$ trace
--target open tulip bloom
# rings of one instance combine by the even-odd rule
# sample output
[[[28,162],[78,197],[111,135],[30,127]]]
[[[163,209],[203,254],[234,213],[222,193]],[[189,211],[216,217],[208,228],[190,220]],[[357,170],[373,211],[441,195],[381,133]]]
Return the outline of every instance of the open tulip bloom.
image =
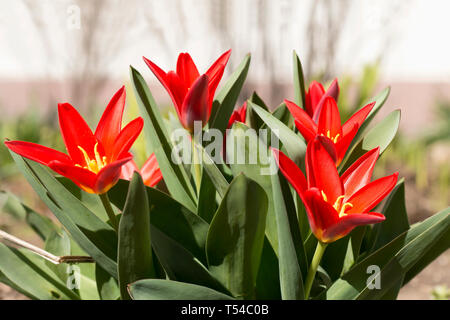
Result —
[[[316,81],[312,81],[308,89],[305,93],[305,110],[308,115],[317,122],[317,120],[326,97],[332,97],[336,101],[338,101],[339,94],[340,90],[339,85],[337,79],[335,79],[326,91],[321,83]]]
[[[273,148],[273,153],[281,171],[300,196],[305,206],[312,231],[318,240],[324,243],[333,242],[345,236],[357,226],[381,222],[386,219],[382,214],[370,211],[391,192],[397,181],[398,173],[370,182],[375,163],[379,154],[379,148],[372,149],[361,157],[339,177],[334,161],[322,143],[320,138],[316,138],[307,145],[306,162],[306,179],[303,173],[292,160],[279,150]]]
[[[140,170],[134,160],[131,160],[122,166],[121,178],[127,180],[131,180],[134,172],[139,172],[142,177],[144,184],[150,187],[154,187],[163,178],[154,153],[152,153],[146,161]]]
[[[341,163],[353,139],[364,121],[372,109],[375,103],[371,103],[362,108],[353,115],[342,125],[338,107],[335,99],[330,95],[328,96],[324,95],[323,101],[317,105],[312,117],[311,115],[293,102],[285,100],[286,105],[294,118],[296,127],[308,143],[319,135],[327,138],[326,144],[332,147],[336,165]]]
[[[120,177],[122,166],[132,159],[129,150],[143,128],[143,121],[141,117],[135,119],[122,129],[121,125],[126,95],[124,86],[112,98],[102,116],[94,134],[85,121],[72,105],[68,103],[62,103],[58,105],[59,124],[68,154],[33,143],[21,141],[5,141],[6,146],[14,152],[22,156],[47,166],[56,172],[68,178],[85,191],[90,193],[103,194],[116,184]]]
[[[180,122],[184,128],[193,133],[194,121],[201,121],[203,126],[208,122],[211,112],[212,104],[215,92],[224,72],[225,67],[232,51],[230,49],[219,57],[204,74],[201,75],[191,57],[188,53],[180,53],[177,62],[176,71],[165,72],[150,60],[144,57],[143,58],[145,62],[168,92],[172,100],[178,115]]]

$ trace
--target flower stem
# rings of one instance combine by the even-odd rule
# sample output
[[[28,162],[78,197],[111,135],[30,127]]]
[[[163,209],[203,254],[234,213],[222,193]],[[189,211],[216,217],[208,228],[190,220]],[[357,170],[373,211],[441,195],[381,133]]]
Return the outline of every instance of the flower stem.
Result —
[[[305,299],[308,299],[309,297],[313,282],[319,265],[324,253],[327,246],[327,244],[320,241],[318,241],[314,255],[309,269],[308,272],[305,284]]]
[[[201,166],[199,159],[200,159],[197,148],[195,146],[195,141],[196,140],[192,139],[193,163],[194,169],[194,177],[196,186],[197,194],[198,198],[200,195],[200,190],[202,177]]]
[[[116,216],[112,207],[107,193],[104,193],[99,195],[100,198],[107,214],[109,218],[111,224],[117,233],[118,231],[118,224]]]

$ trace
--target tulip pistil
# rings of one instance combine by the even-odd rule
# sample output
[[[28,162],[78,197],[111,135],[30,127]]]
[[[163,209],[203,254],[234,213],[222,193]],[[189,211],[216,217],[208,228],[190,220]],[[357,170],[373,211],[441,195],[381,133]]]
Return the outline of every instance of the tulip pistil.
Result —
[[[104,167],[107,165],[106,156],[101,157],[98,151],[98,141],[95,145],[94,149],[95,159],[91,160],[89,156],[85,150],[80,146],[78,146],[79,149],[83,154],[85,161],[86,165],[84,166],[77,164],[74,166],[81,167],[82,167],[92,172],[97,173]]]

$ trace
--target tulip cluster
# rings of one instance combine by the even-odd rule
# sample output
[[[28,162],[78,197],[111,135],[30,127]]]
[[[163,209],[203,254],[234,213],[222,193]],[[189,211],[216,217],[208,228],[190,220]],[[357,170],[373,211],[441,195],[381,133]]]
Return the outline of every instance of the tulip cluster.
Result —
[[[122,122],[126,101],[125,87],[120,88],[111,99],[93,132],[75,108],[68,103],[58,104],[59,125],[67,153],[29,142],[6,140],[5,145],[23,170],[40,196],[89,257],[81,262],[94,261],[119,285],[117,296],[126,299],[140,295],[139,286],[152,288],[144,293],[153,297],[171,293],[172,288],[184,288],[180,283],[187,282],[186,293],[194,292],[193,296],[223,297],[309,299],[318,289],[316,274],[327,246],[352,240],[356,232],[370,230],[371,234],[355,240],[353,251],[345,248],[339,257],[356,263],[363,243],[372,241],[364,253],[370,255],[386,243],[394,243],[381,262],[391,261],[392,252],[405,248],[396,237],[409,230],[409,224],[387,227],[388,231],[367,225],[390,221],[389,211],[377,207],[398,185],[398,173],[372,179],[376,162],[388,143],[365,143],[363,132],[386,98],[376,99],[360,108],[343,123],[339,107],[339,84],[335,79],[326,90],[321,82],[313,81],[306,90],[303,79],[297,80],[296,96],[300,98],[297,104],[287,99],[274,113],[270,111],[256,94],[235,109],[250,63],[249,55],[215,95],[231,54],[230,50],[222,54],[204,73],[200,73],[188,52],[179,54],[175,70],[166,72],[144,56],[145,63],[170,96],[180,124],[194,150],[194,156],[205,155],[207,148],[199,147],[196,121],[201,123],[201,132],[213,129],[224,135],[217,140],[225,144],[213,152],[223,153],[218,162],[227,156],[226,139],[235,138],[245,140],[249,135],[236,133],[241,129],[260,130],[254,136],[271,162],[245,163],[178,163],[173,157],[174,147],[166,129],[181,128],[177,125],[167,128],[144,79],[135,69],[131,67],[131,78],[142,115],[122,127]],[[140,168],[133,158],[132,147],[144,128],[149,148],[154,151]],[[281,148],[268,147],[261,137],[261,128],[270,129],[281,141]],[[327,294],[356,296],[364,293],[339,286],[353,285],[337,281]],[[39,164],[72,181],[77,187],[70,189],[47,170],[43,170]],[[257,171],[268,163],[281,172],[267,177]],[[429,232],[428,228],[419,227],[406,241]],[[426,254],[424,245],[408,266],[414,270],[418,257]],[[108,216],[100,215],[93,203],[100,200]],[[244,142],[243,153],[248,157],[255,154]],[[433,223],[439,237],[446,229]],[[2,248],[0,244],[0,274],[6,274],[1,262]],[[280,277],[265,276],[279,271]],[[354,285],[364,287],[365,279]],[[437,218],[448,222],[443,214]],[[396,133],[398,123],[391,126]],[[400,279],[407,278],[405,270]]]

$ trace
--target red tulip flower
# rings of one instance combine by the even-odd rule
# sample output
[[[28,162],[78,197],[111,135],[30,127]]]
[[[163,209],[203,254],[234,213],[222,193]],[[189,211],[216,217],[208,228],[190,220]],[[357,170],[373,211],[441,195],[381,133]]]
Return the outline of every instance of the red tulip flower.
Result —
[[[129,161],[122,167],[121,178],[127,180],[131,180],[131,179],[135,170],[137,172],[141,175],[145,185],[152,187],[154,186],[163,178],[154,153],[152,153],[140,170],[134,161],[134,160]]]
[[[33,143],[20,141],[5,141],[6,146],[14,152],[22,156],[47,166],[56,172],[70,179],[81,188],[89,193],[104,194],[119,180],[122,166],[132,159],[129,149],[139,135],[143,127],[143,119],[139,117],[132,121],[122,129],[121,126],[126,94],[123,86],[112,98],[102,116],[94,134],[85,121],[70,103],[62,103],[58,105],[59,123],[68,154]]]
[[[229,120],[227,128],[231,128],[231,127],[235,121],[245,123],[246,119],[247,106],[247,102],[244,102],[244,103],[241,107],[236,110],[234,110]]]
[[[316,136],[323,136],[327,138],[323,142],[328,145],[328,150],[335,161],[336,166],[340,164],[344,157],[346,152],[357,132],[374,106],[375,102],[370,103],[358,111],[342,125],[340,116],[337,104],[334,98],[330,96],[326,96],[322,104],[317,107],[313,118],[304,110],[291,101],[284,100],[293,117],[297,128],[308,143],[313,140]],[[313,119],[317,116],[317,120]]]
[[[231,53],[230,49],[218,58],[204,74],[200,75],[191,57],[188,53],[181,53],[178,57],[176,71],[165,72],[151,61],[144,57],[143,58],[148,66],[168,92],[172,100],[178,115],[180,121],[184,128],[192,132],[194,128],[194,121],[201,121],[203,126],[208,122],[210,116],[214,95],[217,87],[223,75],[225,67]]]
[[[325,92],[324,88],[322,84],[316,81],[312,81],[309,87],[308,91],[305,92],[305,110],[308,115],[313,119],[317,119],[324,102],[325,98],[329,96],[331,97],[336,101],[338,101],[339,92],[340,90],[337,79],[336,78]]]
[[[382,222],[385,218],[381,213],[369,212],[389,194],[396,184],[398,173],[393,174],[370,182],[375,163],[379,155],[379,148],[375,148],[362,156],[340,177],[333,160],[321,142],[322,138],[316,138],[308,144],[306,155],[306,167],[307,179],[294,162],[279,150],[272,149],[274,156],[282,173],[294,188],[301,198],[305,206],[311,229],[317,239],[324,243],[333,242],[345,236],[357,226]]]

